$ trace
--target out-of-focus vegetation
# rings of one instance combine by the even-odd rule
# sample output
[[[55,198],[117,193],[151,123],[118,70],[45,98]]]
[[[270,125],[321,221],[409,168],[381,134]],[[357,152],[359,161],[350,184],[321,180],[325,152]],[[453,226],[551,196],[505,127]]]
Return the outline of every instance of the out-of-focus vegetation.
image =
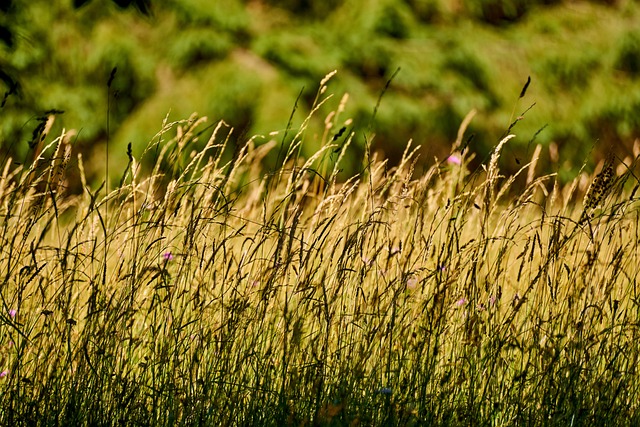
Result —
[[[433,156],[444,157],[464,117],[474,108],[478,111],[469,128],[475,136],[469,147],[483,160],[514,120],[522,143],[513,145],[503,157],[503,168],[514,169],[519,161],[532,153],[528,139],[558,148],[559,155],[543,155],[542,163],[571,177],[571,168],[612,148],[620,158],[626,156],[640,131],[640,116],[636,115],[640,101],[640,6],[634,1],[486,0],[333,0],[318,2],[303,0],[227,0],[223,2],[203,0],[171,0],[151,2],[150,17],[133,10],[120,10],[110,2],[90,2],[77,10],[72,0],[15,1],[1,16],[12,28],[12,45],[0,44],[0,67],[20,84],[19,93],[9,95],[1,111],[0,136],[3,151],[21,161],[30,159],[29,140],[47,110],[61,110],[53,127],[78,130],[74,150],[84,154],[89,174],[102,174],[105,141],[110,138],[110,162],[126,162],[128,142],[138,156],[168,113],[170,121],[187,117],[193,112],[225,121],[235,128],[233,140],[286,128],[295,105],[292,127],[300,126],[313,102],[319,80],[331,70],[339,70],[330,90],[350,94],[342,115],[329,121],[335,134],[349,118],[362,126],[351,149],[354,159],[359,159],[366,143],[371,142],[392,160],[398,159],[409,138],[423,146],[421,161],[432,164]],[[302,151],[314,153],[326,126],[322,114],[308,128]],[[373,110],[388,81],[399,67],[372,120]],[[528,75],[533,80],[524,99],[517,98]],[[327,112],[335,110],[341,99],[337,96],[324,107]],[[106,83],[114,66],[118,69],[109,91]],[[0,81],[0,92],[10,90]],[[355,161],[344,167],[359,168]],[[534,103],[521,120],[516,120]]]

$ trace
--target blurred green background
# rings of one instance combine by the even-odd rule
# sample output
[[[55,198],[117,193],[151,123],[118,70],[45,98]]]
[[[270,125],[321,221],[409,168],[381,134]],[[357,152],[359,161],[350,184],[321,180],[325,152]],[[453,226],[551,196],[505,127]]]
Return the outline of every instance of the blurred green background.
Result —
[[[103,173],[109,96],[110,114],[110,168],[125,168],[127,144],[131,142],[134,156],[140,156],[168,113],[170,120],[186,119],[194,112],[209,117],[211,124],[222,118],[235,128],[232,140],[240,143],[253,135],[285,130],[299,94],[298,107],[293,117],[294,129],[306,118],[322,78],[332,70],[338,70],[327,91],[335,94],[313,119],[302,149],[308,155],[319,147],[326,114],[336,109],[344,92],[350,93],[346,108],[332,132],[336,133],[345,119],[354,118],[348,129],[357,132],[345,174],[361,168],[365,138],[392,160],[397,162],[409,139],[422,146],[421,161],[428,165],[447,156],[463,117],[473,108],[478,111],[466,134],[475,134],[469,149],[484,160],[514,119],[535,103],[511,131],[519,136],[508,147],[501,160],[503,169],[513,170],[529,159],[537,142],[543,144],[543,171],[558,171],[563,178],[571,178],[586,159],[591,165],[612,148],[621,159],[631,154],[634,141],[640,134],[640,7],[636,1],[504,0],[224,0],[154,0],[148,17],[131,8],[121,10],[110,2],[95,1],[76,9],[71,0],[16,1],[2,19],[13,30],[14,46],[0,45],[0,67],[21,83],[18,95],[10,94],[0,112],[0,137],[3,152],[19,160],[29,158],[29,141],[41,115],[52,109],[62,110],[50,135],[56,136],[63,127],[79,131],[73,150],[83,153],[88,172],[97,178]],[[374,123],[371,116],[386,83],[400,67],[381,101]],[[112,68],[119,67],[109,94],[106,85]],[[523,99],[518,98],[529,75],[532,81]],[[559,156],[549,156],[549,146],[557,147]],[[0,81],[0,94],[9,89]]]

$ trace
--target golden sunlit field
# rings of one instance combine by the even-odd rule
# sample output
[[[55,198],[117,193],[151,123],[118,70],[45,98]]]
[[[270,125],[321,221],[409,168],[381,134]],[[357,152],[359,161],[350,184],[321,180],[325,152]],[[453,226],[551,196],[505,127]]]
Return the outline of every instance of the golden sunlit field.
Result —
[[[129,150],[126,170],[110,170],[101,188],[84,181],[82,157],[71,151],[72,133],[46,138],[39,158],[21,168],[8,158],[0,180],[0,377],[0,423],[4,425],[408,425],[638,425],[639,421],[639,330],[640,198],[634,160],[624,162],[613,154],[592,173],[584,170],[567,183],[537,173],[541,147],[534,148],[516,175],[504,176],[500,168],[502,152],[519,136],[505,134],[486,159],[475,159],[465,131],[473,115],[465,119],[446,159],[420,159],[432,166],[418,170],[415,144],[409,143],[399,164],[393,167],[367,146],[358,172],[348,179],[338,178],[354,134],[340,129],[348,122],[342,101],[326,92],[327,77],[321,84],[312,114],[330,105],[317,153],[305,159],[300,154],[307,139],[306,126],[250,139],[227,156],[230,128],[220,121],[208,140],[201,141],[207,119],[196,117],[165,125],[138,159]],[[76,195],[66,190],[71,176],[79,176],[84,189]],[[276,154],[275,167],[265,167],[261,159]],[[293,142],[283,145],[286,132]]]

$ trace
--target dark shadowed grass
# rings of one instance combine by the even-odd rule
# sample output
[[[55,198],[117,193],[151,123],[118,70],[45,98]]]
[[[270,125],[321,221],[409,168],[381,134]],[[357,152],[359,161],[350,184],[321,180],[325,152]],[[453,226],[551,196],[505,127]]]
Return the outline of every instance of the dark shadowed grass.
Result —
[[[481,171],[468,172],[469,153],[455,144],[451,156],[421,173],[414,171],[414,152],[410,144],[397,168],[368,153],[362,173],[340,183],[337,177],[350,141],[337,147],[328,128],[321,150],[309,160],[297,156],[306,134],[303,125],[278,170],[267,173],[258,165],[278,142],[251,140],[229,160],[223,156],[225,141],[216,130],[202,152],[184,152],[205,120],[194,118],[166,125],[161,134],[174,138],[148,147],[143,156],[158,153],[157,168],[145,173],[132,155],[121,184],[108,193],[86,186],[83,195],[66,195],[64,183],[70,157],[69,140],[64,134],[42,150],[50,159],[21,170],[8,161],[0,181],[0,304],[0,420],[3,425],[628,425],[638,424],[638,325],[639,223],[638,182],[632,164],[618,175],[609,162],[597,176],[582,175],[564,189],[553,176],[535,177],[537,156],[514,177],[500,176],[499,155],[512,136],[502,139]],[[511,187],[527,178],[520,192]],[[180,165],[163,171],[160,164]],[[318,104],[327,100],[321,88]]]

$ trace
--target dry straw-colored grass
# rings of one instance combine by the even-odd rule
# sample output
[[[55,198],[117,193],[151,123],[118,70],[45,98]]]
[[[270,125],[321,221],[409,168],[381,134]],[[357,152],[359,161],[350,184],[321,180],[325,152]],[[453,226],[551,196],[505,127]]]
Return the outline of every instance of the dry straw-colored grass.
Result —
[[[543,424],[576,425],[596,423],[634,424],[638,422],[638,314],[639,216],[636,178],[631,167],[615,178],[611,162],[594,179],[583,206],[577,201],[577,182],[561,185],[554,176],[534,177],[539,153],[512,178],[500,175],[501,148],[515,135],[500,140],[485,167],[469,172],[470,150],[460,150],[463,129],[448,160],[437,162],[422,175],[414,172],[415,150],[410,143],[396,168],[371,154],[362,173],[340,183],[336,177],[349,144],[339,147],[330,140],[340,116],[332,112],[321,149],[308,160],[298,155],[305,138],[304,123],[274,172],[258,166],[267,154],[280,150],[278,141],[251,139],[230,159],[225,156],[222,121],[204,147],[188,156],[204,117],[166,124],[139,160],[132,155],[120,185],[107,194],[84,183],[82,195],[66,195],[63,184],[70,157],[65,134],[45,147],[42,158],[26,170],[7,162],[0,181],[0,293],[2,300],[0,351],[0,418],[5,425],[135,424],[140,425],[322,425]],[[158,148],[159,157],[149,173],[139,165]],[[323,82],[313,114],[327,101]],[[521,192],[512,190],[521,174],[527,177]]]

